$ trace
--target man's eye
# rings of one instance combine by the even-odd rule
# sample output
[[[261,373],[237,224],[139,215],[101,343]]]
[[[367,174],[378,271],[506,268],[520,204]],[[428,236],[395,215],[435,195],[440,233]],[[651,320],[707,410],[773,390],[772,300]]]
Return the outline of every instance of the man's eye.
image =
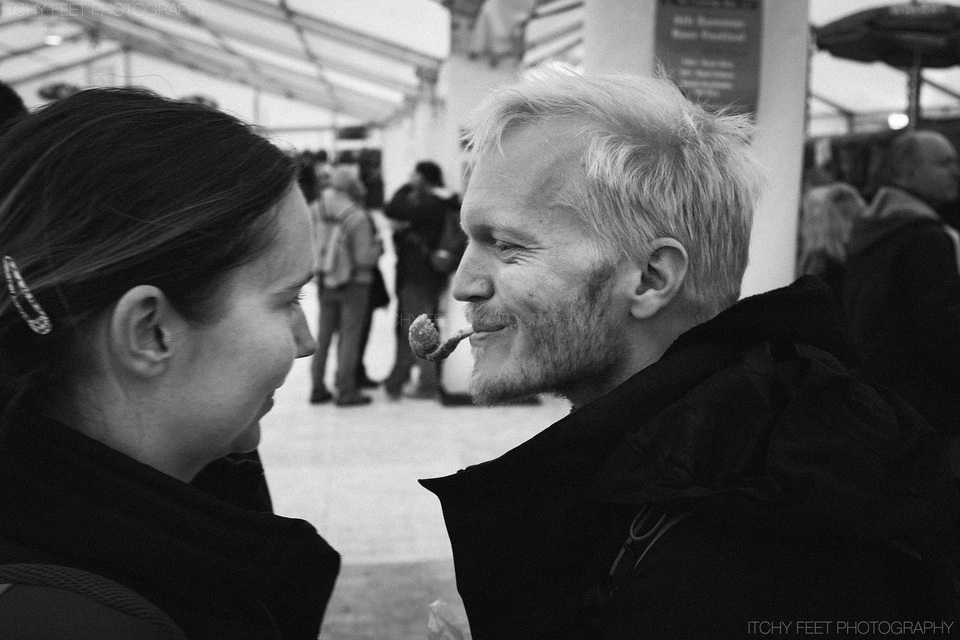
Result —
[[[503,241],[495,241],[493,247],[499,252],[504,253],[508,253],[516,250],[520,248],[519,245]]]

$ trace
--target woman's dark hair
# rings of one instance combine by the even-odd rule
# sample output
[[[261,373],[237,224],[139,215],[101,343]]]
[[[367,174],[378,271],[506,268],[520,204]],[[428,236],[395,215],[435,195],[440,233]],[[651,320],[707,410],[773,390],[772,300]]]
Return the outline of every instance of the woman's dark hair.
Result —
[[[28,326],[3,288],[0,297],[0,404],[9,410],[18,399],[69,384],[69,369],[83,326],[100,315],[132,287],[143,284],[156,285],[183,316],[195,323],[209,323],[222,313],[221,285],[229,272],[262,256],[274,238],[274,207],[293,186],[297,168],[295,161],[236,118],[209,107],[167,99],[141,89],[90,89],[51,104],[18,121],[0,140],[0,256],[12,256],[39,305],[50,317],[54,329],[47,335],[36,335]]]

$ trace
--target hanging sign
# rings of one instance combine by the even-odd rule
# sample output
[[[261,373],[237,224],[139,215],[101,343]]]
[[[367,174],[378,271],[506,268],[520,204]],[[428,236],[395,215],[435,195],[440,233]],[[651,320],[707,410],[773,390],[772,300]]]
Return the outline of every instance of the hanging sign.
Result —
[[[676,82],[689,98],[712,110],[727,108],[736,113],[755,113],[759,90],[760,59],[762,24],[761,19],[761,0],[658,0],[655,35],[655,56],[672,79]]]

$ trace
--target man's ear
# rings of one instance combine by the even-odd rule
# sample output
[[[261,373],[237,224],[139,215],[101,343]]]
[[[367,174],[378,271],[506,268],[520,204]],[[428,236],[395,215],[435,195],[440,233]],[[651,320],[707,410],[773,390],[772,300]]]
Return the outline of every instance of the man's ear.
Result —
[[[689,263],[687,251],[678,241],[672,238],[657,238],[650,243],[648,257],[637,272],[637,282],[634,288],[631,304],[631,315],[637,319],[647,319],[654,316],[674,299],[681,289],[685,279]]]
[[[109,323],[109,344],[116,364],[133,375],[145,378],[161,375],[169,367],[173,344],[171,338],[179,333],[184,320],[170,304],[165,295],[159,288],[149,285],[139,285],[127,291],[114,306]]]

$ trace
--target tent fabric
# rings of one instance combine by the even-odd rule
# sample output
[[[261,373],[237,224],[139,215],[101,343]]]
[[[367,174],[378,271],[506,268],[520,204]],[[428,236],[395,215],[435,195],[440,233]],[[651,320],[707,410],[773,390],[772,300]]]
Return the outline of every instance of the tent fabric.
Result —
[[[321,2],[311,0],[0,0],[0,79],[14,86],[31,108],[44,102],[36,93],[54,82],[81,87],[99,84],[140,84],[174,97],[205,96],[242,117],[271,128],[337,127],[388,122],[430,91],[441,63],[454,51],[483,56],[518,55],[521,68],[558,60],[580,67],[585,53],[583,38],[584,0],[351,0],[347,2]],[[808,132],[812,137],[885,129],[887,116],[907,107],[907,74],[884,64],[847,61],[815,49],[811,40]],[[960,67],[925,70],[920,110],[927,117],[954,117],[960,114]],[[817,26],[864,9],[891,3],[884,0],[808,0],[811,25]],[[521,13],[522,50],[510,52]],[[960,4],[960,0],[941,0],[948,4]],[[44,44],[59,39],[59,47]]]
[[[321,110],[367,122],[382,121],[421,92],[422,77],[434,77],[449,48],[443,40],[445,16],[442,7],[426,0],[392,3],[406,6],[407,24],[416,27],[418,18],[434,30],[433,38],[410,38],[400,27],[386,35],[370,32],[344,21],[344,16],[328,17],[316,12],[331,3],[289,0],[152,0],[148,2],[113,0],[0,0],[0,79],[18,89],[28,102],[36,103],[35,88],[58,79],[81,87],[96,84],[139,84],[145,74],[165,78],[177,75],[170,67],[189,70],[226,83],[278,96]],[[374,20],[394,20],[389,6],[366,3]],[[196,93],[208,88],[198,82]],[[426,8],[426,19],[416,13]],[[50,46],[53,38],[60,46]]]

